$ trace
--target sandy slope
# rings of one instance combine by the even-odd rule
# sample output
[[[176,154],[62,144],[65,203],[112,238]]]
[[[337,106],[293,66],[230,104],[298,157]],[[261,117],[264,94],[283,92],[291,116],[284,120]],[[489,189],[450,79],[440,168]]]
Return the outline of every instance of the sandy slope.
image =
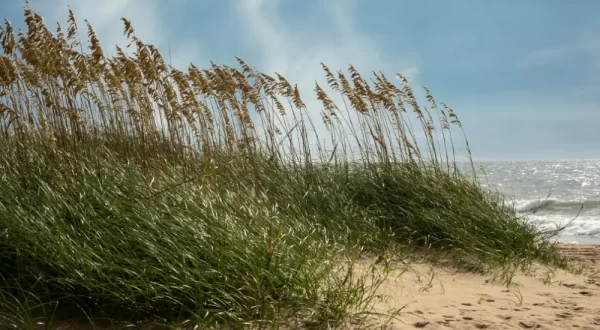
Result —
[[[519,274],[514,277],[513,284],[508,287],[492,280],[491,276],[459,273],[420,265],[400,275],[390,277],[379,290],[390,300],[377,304],[376,309],[382,312],[392,309],[403,309],[398,317],[388,325],[387,329],[595,329],[600,329],[600,245],[566,245],[562,247],[567,254],[576,259],[584,262],[591,267],[581,275],[575,275],[560,271],[555,272],[539,267],[529,275]]]
[[[385,299],[375,306],[375,312],[387,313],[400,310],[396,318],[390,321],[389,316],[371,320],[370,325],[345,325],[343,329],[360,329],[381,328],[381,324],[387,322],[383,329],[560,329],[600,329],[600,245],[562,245],[564,252],[573,258],[583,262],[590,267],[583,275],[575,275],[562,271],[553,271],[540,267],[527,275],[523,274],[516,275],[513,279],[513,284],[508,287],[488,276],[484,276],[468,273],[460,273],[424,265],[410,265],[411,269],[404,268],[391,274],[378,291]],[[94,329],[88,324],[62,323],[57,329]],[[95,329],[113,329],[99,327]]]

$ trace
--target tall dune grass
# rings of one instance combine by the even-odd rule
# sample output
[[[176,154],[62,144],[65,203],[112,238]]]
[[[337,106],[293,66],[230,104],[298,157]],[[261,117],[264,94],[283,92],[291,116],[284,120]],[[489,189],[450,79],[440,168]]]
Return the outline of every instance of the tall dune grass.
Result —
[[[0,325],[20,328],[74,317],[174,324],[181,323],[237,328],[250,323],[274,326],[296,321],[321,327],[368,310],[386,270],[373,265],[373,271],[384,271],[371,279],[351,277],[353,260],[363,254],[386,256],[401,248],[441,253],[454,265],[480,270],[509,263],[525,264],[537,261],[556,264],[562,262],[550,243],[539,239],[538,230],[504,209],[502,200],[480,188],[478,181],[464,178],[455,165],[457,139],[462,139],[469,161],[472,155],[458,116],[445,103],[440,106],[426,89],[426,106],[420,105],[408,80],[399,74],[400,87],[378,72],[367,80],[351,65],[347,73],[332,71],[323,64],[327,86],[314,85],[322,109],[308,109],[295,86],[278,73],[272,76],[259,72],[238,58],[239,69],[213,63],[207,70],[191,65],[184,72],[168,65],[157,48],[138,39],[129,20],[122,19],[130,48],[116,48],[116,56],[107,58],[90,24],[86,24],[87,48],[80,42],[74,13],[70,9],[67,25],[51,32],[39,15],[26,6],[24,15],[27,31],[16,32],[8,20],[0,28],[0,284]],[[328,90],[343,100],[337,105]]]

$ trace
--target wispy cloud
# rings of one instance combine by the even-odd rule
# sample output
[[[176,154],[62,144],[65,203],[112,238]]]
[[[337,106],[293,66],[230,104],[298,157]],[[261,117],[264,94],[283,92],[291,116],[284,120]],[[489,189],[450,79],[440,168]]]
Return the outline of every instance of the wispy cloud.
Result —
[[[238,16],[245,28],[244,34],[259,51],[260,70],[267,73],[279,73],[286,77],[292,84],[297,83],[309,111],[317,121],[317,131],[324,131],[324,125],[320,123],[319,113],[322,104],[316,100],[314,89],[316,81],[324,90],[329,91],[320,63],[323,62],[333,70],[347,70],[350,63],[362,73],[367,74],[373,71],[385,70],[389,73],[399,72],[405,74],[413,83],[418,79],[419,69],[414,63],[398,58],[392,61],[385,58],[380,51],[379,46],[373,42],[371,38],[358,29],[355,22],[354,1],[321,1],[319,9],[325,14],[325,19],[334,28],[316,32],[310,25],[293,29],[286,25],[277,9],[280,4],[279,0],[238,0]],[[339,96],[332,93],[331,97],[338,104],[343,104]],[[353,115],[351,111],[348,115]]]
[[[572,51],[569,46],[564,45],[560,45],[536,50],[526,55],[520,59],[519,65],[522,67],[528,67],[541,66],[549,64],[562,58],[569,55]]]
[[[320,119],[321,104],[316,98],[314,90],[317,81],[325,91],[329,91],[320,62],[324,63],[334,70],[347,70],[350,64],[367,76],[373,71],[383,70],[390,76],[397,72],[404,74],[412,83],[417,83],[421,68],[413,61],[402,58],[402,54],[393,54],[392,58],[384,56],[379,44],[357,25],[357,0],[316,1],[313,8],[316,17],[309,20],[298,20],[292,25],[287,20],[294,12],[282,10],[286,3],[279,0],[232,0],[233,8],[227,15],[238,27],[239,34],[232,35],[228,42],[243,44],[241,54],[220,54],[210,53],[210,46],[219,40],[187,40],[170,32],[183,28],[203,29],[201,22],[192,22],[193,16],[179,16],[179,22],[164,14],[165,5],[174,8],[190,5],[190,1],[173,1],[167,4],[158,0],[108,0],[101,2],[94,0],[57,0],[53,1],[31,0],[31,6],[44,17],[48,25],[53,26],[56,21],[66,24],[69,5],[73,9],[78,21],[82,39],[86,40],[84,19],[88,19],[100,39],[105,52],[111,55],[115,55],[115,45],[126,46],[127,41],[123,34],[122,16],[131,21],[137,36],[145,42],[158,46],[166,59],[179,69],[185,69],[190,62],[201,65],[206,63],[207,58],[216,56],[233,58],[237,56],[245,59],[247,54],[257,54],[249,64],[268,74],[280,73],[293,84],[298,84],[302,96],[319,132],[326,130]],[[340,95],[330,95],[338,104],[342,104]],[[209,47],[208,54],[203,54],[200,47]],[[178,28],[165,29],[165,25]]]
[[[570,43],[564,44],[560,44],[538,49],[528,53],[520,58],[519,65],[523,67],[527,67],[542,66],[556,63],[566,58],[579,55],[588,56],[596,56],[600,57],[600,36],[594,35],[585,35]]]
[[[81,36],[84,41],[86,33],[84,19],[87,19],[100,39],[102,47],[107,54],[115,55],[115,45],[126,46],[127,41],[123,34],[123,24],[120,18],[124,17],[131,21],[138,37],[145,42],[156,45],[164,52],[170,52],[173,57],[169,59],[176,66],[185,68],[192,58],[197,59],[202,58],[197,44],[181,40],[176,43],[171,43],[172,38],[164,27],[169,23],[161,15],[159,0],[107,0],[103,1],[87,0],[57,0],[53,1],[39,0],[30,1],[32,8],[43,16],[47,24],[52,27],[58,21],[64,26],[67,20],[68,8],[74,9]],[[183,1],[173,1],[173,5],[185,5]]]
[[[392,62],[387,60],[380,51],[379,46],[372,41],[370,37],[357,29],[355,22],[356,13],[352,11],[352,1],[325,1],[319,2],[320,8],[326,15],[326,19],[335,28],[317,32],[308,24],[303,28],[290,29],[286,24],[277,9],[280,2],[276,0],[238,0],[238,18],[244,22],[244,35],[251,40],[260,53],[260,61],[261,69],[268,72],[279,72],[289,78],[307,82],[312,86],[315,78],[323,75],[319,63],[323,62],[335,69],[347,69],[348,65],[352,64],[360,70],[367,72],[371,70],[392,69],[394,65],[401,65],[394,70],[399,71],[410,69],[410,76],[415,79],[419,69],[413,64],[398,58]]]
[[[88,19],[97,33],[106,52],[114,53],[114,44],[126,45],[120,17],[127,17],[133,24],[139,37],[144,41],[158,46],[165,58],[178,68],[185,69],[190,61],[201,67],[208,65],[208,59],[218,59],[216,63],[235,64],[234,56],[239,56],[266,74],[281,73],[293,84],[297,83],[309,111],[320,121],[321,104],[316,100],[314,89],[315,81],[326,88],[325,76],[319,63],[324,62],[333,70],[346,70],[351,63],[364,75],[381,70],[390,78],[397,72],[407,76],[422,100],[421,84],[430,87],[436,99],[456,108],[473,141],[481,141],[480,148],[495,153],[513,122],[527,123],[533,132],[540,132],[552,122],[564,122],[564,132],[577,133],[582,129],[567,118],[597,123],[598,91],[600,87],[600,26],[591,13],[599,6],[589,3],[573,6],[560,3],[549,5],[542,0],[519,2],[525,12],[543,11],[541,15],[513,15],[514,4],[497,3],[493,8],[469,4],[469,11],[438,0],[432,10],[419,2],[409,3],[390,1],[366,3],[359,0],[313,0],[302,2],[282,0],[229,0],[225,1],[171,0],[30,0],[33,9],[42,15],[50,27],[57,21],[66,23],[68,4],[72,6],[79,20],[82,37],[85,41],[84,17]],[[0,9],[13,22],[22,21],[14,4],[25,2],[21,0],[0,3]],[[420,16],[397,14],[421,12],[429,12],[426,25]],[[512,142],[515,149],[522,148],[522,142]],[[499,29],[502,24],[510,21],[512,26]],[[497,132],[484,127],[498,127]],[[333,99],[343,106],[338,96]],[[565,25],[556,25],[557,19]],[[494,137],[500,142],[493,145]]]

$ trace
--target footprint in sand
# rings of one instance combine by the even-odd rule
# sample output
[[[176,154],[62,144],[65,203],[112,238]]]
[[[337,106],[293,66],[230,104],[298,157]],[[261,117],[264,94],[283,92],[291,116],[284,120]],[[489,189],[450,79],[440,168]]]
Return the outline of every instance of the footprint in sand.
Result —
[[[420,322],[416,322],[415,324],[412,325],[416,328],[423,328],[427,326],[430,322],[424,321]]]
[[[560,313],[556,314],[556,317],[565,319],[569,319],[573,317],[574,315],[570,313],[566,312],[562,313]]]
[[[576,306],[578,304],[571,301],[564,299],[551,299],[556,303],[561,305]]]
[[[504,320],[508,320],[512,319],[512,316],[508,315],[497,315],[497,317]]]
[[[583,290],[587,289],[588,288],[582,285],[574,284],[563,284],[563,286],[570,288],[578,289]]]
[[[534,322],[528,321],[522,321],[518,323],[521,328],[530,329],[539,328],[542,326]]]

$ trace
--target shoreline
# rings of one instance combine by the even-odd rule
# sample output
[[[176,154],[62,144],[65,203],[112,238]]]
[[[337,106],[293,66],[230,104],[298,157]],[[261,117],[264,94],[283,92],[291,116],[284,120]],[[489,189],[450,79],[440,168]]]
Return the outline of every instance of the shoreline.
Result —
[[[600,236],[596,236],[580,235],[576,236],[572,235],[567,235],[569,236],[561,236],[556,239],[556,241],[560,244],[586,245],[600,245]]]
[[[559,247],[563,252],[567,256],[573,260],[581,263],[590,267],[590,270],[600,272],[600,244],[587,244],[559,243]]]

